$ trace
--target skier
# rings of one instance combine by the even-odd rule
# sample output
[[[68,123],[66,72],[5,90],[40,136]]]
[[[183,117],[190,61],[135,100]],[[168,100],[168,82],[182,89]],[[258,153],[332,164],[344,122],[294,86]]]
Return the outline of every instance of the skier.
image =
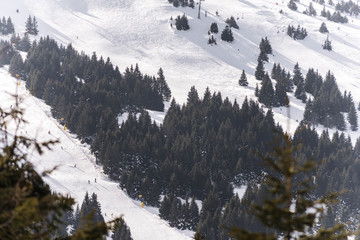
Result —
[[[90,180],[88,180],[89,185],[90,184]]]
[[[96,182],[96,177],[95,179],[95,184]]]
[[[75,163],[74,168],[76,168],[76,164]]]

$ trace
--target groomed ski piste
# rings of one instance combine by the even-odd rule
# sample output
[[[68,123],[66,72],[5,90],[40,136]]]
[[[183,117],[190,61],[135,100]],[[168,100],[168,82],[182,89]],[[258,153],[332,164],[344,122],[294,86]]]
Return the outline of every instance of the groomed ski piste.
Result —
[[[207,0],[202,2],[201,19],[197,19],[198,9],[182,8],[176,8],[169,4],[167,0],[34,0],[3,0],[0,4],[0,16],[11,17],[17,31],[21,37],[25,30],[25,21],[29,15],[36,17],[39,27],[39,36],[49,36],[64,45],[72,44],[78,51],[83,51],[90,55],[94,52],[99,56],[110,57],[112,63],[122,70],[137,62],[142,72],[153,76],[161,66],[176,102],[181,104],[186,102],[188,90],[194,85],[201,96],[207,86],[212,92],[220,91],[223,96],[241,103],[245,97],[255,98],[254,93],[256,82],[254,75],[261,38],[268,37],[274,52],[265,68],[270,71],[274,63],[279,63],[290,72],[298,61],[304,76],[309,68],[317,69],[323,78],[328,70],[334,73],[341,91],[351,91],[356,107],[360,99],[360,44],[360,19],[347,15],[350,23],[342,24],[328,21],[319,15],[323,6],[312,2],[318,14],[314,18],[301,13],[308,7],[311,0],[302,0],[298,4],[298,12],[291,11],[287,6],[288,0]],[[101,171],[101,167],[96,165],[87,145],[80,144],[75,135],[65,130],[51,117],[50,108],[41,101],[29,95],[23,83],[18,89],[24,100],[21,105],[26,111],[26,119],[30,122],[22,130],[22,134],[27,134],[40,140],[57,139],[61,142],[43,156],[31,155],[31,160],[40,171],[50,169],[54,166],[60,166],[46,180],[54,191],[71,194],[80,204],[86,191],[97,193],[105,219],[123,214],[135,240],[148,239],[190,239],[192,233],[177,230],[169,227],[167,223],[157,216],[157,209],[146,207],[141,210],[140,203],[131,199],[119,188],[117,183],[109,181]],[[305,105],[290,94],[290,108],[273,108],[274,119],[292,134],[302,119]],[[13,92],[16,88],[17,80],[9,76],[6,67],[0,69],[0,106],[7,108],[14,104],[14,100],[4,92]],[[240,30],[233,29],[235,41],[231,43],[220,41],[220,33],[225,26],[225,19],[232,16],[236,17]],[[287,36],[286,31],[288,25],[301,26],[308,30],[308,38],[296,41]],[[170,17],[174,18],[185,13],[189,20],[190,30],[183,32],[171,27]],[[321,22],[326,23],[334,51],[329,52],[322,49],[322,45],[327,36],[318,32]],[[209,27],[212,22],[217,22],[220,32],[215,37],[218,43],[216,47],[207,44]],[[240,88],[238,81],[243,68],[247,74],[249,86]],[[347,124],[346,135],[350,136],[354,142],[360,135],[360,130],[352,132]],[[159,124],[164,117],[164,113],[152,112],[153,117]],[[334,13],[334,7],[326,4],[326,9]],[[324,128],[318,125],[317,130],[321,132]],[[330,135],[336,130],[329,129]]]

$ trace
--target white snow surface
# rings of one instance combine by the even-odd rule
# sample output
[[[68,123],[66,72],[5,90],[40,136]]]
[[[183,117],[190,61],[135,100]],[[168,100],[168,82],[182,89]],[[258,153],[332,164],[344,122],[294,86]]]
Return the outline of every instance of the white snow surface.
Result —
[[[292,71],[294,65],[298,62],[304,76],[310,67],[317,69],[324,77],[328,70],[334,73],[341,91],[351,91],[356,107],[360,99],[360,72],[359,68],[360,44],[360,19],[347,15],[349,23],[341,24],[328,21],[319,15],[323,6],[312,2],[318,14],[315,18],[302,14],[312,0],[301,0],[295,13],[286,7],[288,0],[207,0],[202,2],[201,19],[197,18],[197,8],[175,8],[164,0],[0,0],[0,16],[11,16],[17,33],[21,36],[25,29],[25,21],[29,15],[36,16],[40,32],[36,38],[48,35],[64,45],[71,44],[78,50],[90,54],[96,52],[98,56],[109,57],[113,63],[122,69],[138,62],[141,71],[154,76],[161,66],[176,102],[185,103],[191,86],[195,85],[201,96],[207,86],[212,92],[220,91],[223,96],[241,103],[245,97],[254,98],[255,85],[260,83],[254,76],[261,38],[268,37],[274,52],[265,68],[270,71],[274,63],[279,63],[288,70]],[[32,160],[40,170],[48,169],[55,165],[61,166],[47,180],[55,191],[71,194],[76,200],[81,201],[86,191],[97,193],[104,213],[108,216],[124,214],[125,220],[131,229],[134,239],[189,239],[190,234],[183,233],[171,228],[151,212],[157,212],[150,209],[141,209],[138,202],[131,200],[119,189],[117,184],[110,181],[101,172],[100,167],[96,166],[87,146],[81,145],[74,135],[62,129],[51,116],[49,107],[39,100],[29,96],[22,83],[19,90],[25,97],[24,105],[29,123],[23,130],[32,136],[45,140],[51,137],[59,138],[61,143],[43,156],[32,155]],[[274,108],[274,117],[288,132],[293,133],[302,119],[305,106],[301,101],[290,95],[290,108]],[[5,69],[0,69],[0,105],[9,107],[13,101],[3,91],[14,91],[17,82],[7,74]],[[234,16],[241,29],[233,29],[235,41],[230,43],[220,41],[220,34],[225,25],[225,19]],[[308,30],[308,36],[305,40],[295,41],[286,35],[287,25],[300,25]],[[187,14],[191,30],[184,32],[170,26],[170,17],[175,18],[183,13]],[[333,48],[331,52],[323,50],[321,45],[328,35],[321,34],[318,30],[322,22],[326,22]],[[212,22],[218,22],[219,33],[215,35],[218,45],[213,47],[207,44],[208,37],[207,32]],[[243,68],[248,76],[249,86],[241,88],[237,83]],[[354,143],[359,136],[360,130],[352,132],[347,124],[346,134],[350,135]],[[150,114],[157,123],[161,123],[165,113],[154,112]],[[326,9],[333,13],[335,8],[326,4]],[[96,177],[98,184],[93,184]],[[319,126],[318,131],[325,129]]]
[[[98,200],[101,204],[102,212],[106,221],[118,216],[123,215],[125,221],[130,228],[132,236],[134,240],[173,239],[177,240],[191,239],[192,231],[182,232],[174,228],[170,228],[167,222],[162,220],[157,216],[158,210],[150,207],[141,208],[141,202],[133,200],[126,195],[119,187],[118,183],[109,180],[105,174],[103,174],[100,166],[96,165],[94,156],[91,154],[88,146],[82,143],[72,134],[63,128],[55,119],[51,117],[50,107],[46,105],[43,101],[31,96],[25,88],[24,82],[17,86],[17,80],[11,77],[7,72],[7,68],[0,68],[0,106],[5,109],[15,106],[14,98],[9,94],[14,94],[17,87],[18,88],[17,92],[22,101],[19,106],[25,110],[24,118],[29,122],[22,126],[19,133],[27,137],[34,137],[40,141],[54,140],[57,139],[61,142],[55,145],[51,151],[47,151],[41,156],[34,151],[29,152],[29,159],[34,165],[38,172],[51,169],[56,166],[59,167],[44,179],[50,186],[53,191],[65,194],[70,194],[79,204],[83,201],[86,191],[91,195],[94,191],[98,196]]]

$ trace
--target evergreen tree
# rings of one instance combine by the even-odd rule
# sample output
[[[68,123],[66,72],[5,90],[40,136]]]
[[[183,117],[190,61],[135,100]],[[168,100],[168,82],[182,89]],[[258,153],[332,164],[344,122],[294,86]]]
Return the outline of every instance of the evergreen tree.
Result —
[[[231,30],[229,26],[227,25],[223,30],[221,34],[221,38],[223,41],[232,42],[233,42],[234,38]]]
[[[299,82],[304,82],[303,76],[301,72],[301,70],[298,63],[296,63],[294,67],[293,72],[294,76],[293,77],[293,81],[294,85],[296,85],[297,86]]]
[[[273,106],[275,98],[274,97],[274,91],[271,80],[267,73],[266,72],[263,78],[261,88],[259,92],[259,102],[263,103],[266,107],[270,107]]]
[[[216,39],[215,39],[213,35],[212,34],[210,38],[209,36],[208,43],[208,44],[212,45],[213,44],[217,45]]]
[[[243,70],[239,80],[239,85],[242,86],[248,86],[248,83],[246,75],[244,70]]]
[[[189,3],[189,7],[194,8],[195,6],[194,0],[190,0]]]
[[[26,23],[25,24],[25,32],[29,34],[33,34],[33,21],[30,15],[27,19]]]
[[[264,51],[260,51],[260,53],[258,57],[258,61],[267,62],[269,62],[269,58],[265,52]]]
[[[180,5],[180,4],[179,0],[173,0],[172,2],[174,7],[179,7]]]
[[[132,240],[131,233],[129,228],[126,224],[124,220],[122,220],[113,225],[113,230],[112,228],[113,234],[111,235],[111,239],[114,240]]]
[[[169,198],[165,195],[163,200],[160,205],[159,211],[159,215],[162,219],[167,220],[169,220],[170,214],[171,204],[172,202],[170,198]]]
[[[28,52],[31,47],[31,44],[30,39],[28,33],[24,33],[23,39],[22,37],[21,39],[17,45],[17,48],[19,51],[23,51]]]
[[[319,33],[328,33],[329,32],[327,28],[325,23],[323,22],[320,27],[319,31],[321,32]]]
[[[295,93],[295,97],[298,99],[302,100],[303,103],[305,103],[307,99],[307,98],[304,86],[304,81],[299,81],[297,85],[297,87]]]
[[[288,103],[288,98],[286,92],[286,87],[281,82],[277,82],[275,86],[275,105],[278,106],[286,106]]]
[[[287,6],[289,6],[287,7],[294,11],[298,10],[297,9],[297,6],[295,2],[293,1],[295,0],[290,0]]]
[[[348,120],[351,126],[351,130],[353,131],[357,131],[358,127],[358,121],[357,114],[354,103],[352,103],[350,107],[350,110],[348,116]]]
[[[39,32],[38,27],[37,21],[34,15],[32,23],[32,34],[36,36],[38,33]]]
[[[216,22],[213,22],[210,27],[210,32],[213,33],[217,34],[218,32],[218,26]]]
[[[189,215],[190,230],[196,231],[196,227],[199,221],[199,209],[197,203],[195,202],[195,198],[193,197],[190,204]]]
[[[262,80],[265,74],[263,62],[261,59],[258,59],[258,64],[256,68],[255,74],[255,78],[258,80]]]
[[[236,22],[235,18],[232,16],[231,17],[226,19],[225,22],[226,23],[227,23],[230,28],[232,27],[236,29],[239,29],[239,27],[237,23]]]
[[[306,11],[309,16],[316,16],[317,14],[317,13],[312,4],[312,2],[310,2],[309,5],[308,9],[306,10],[308,11]]]
[[[270,176],[266,177],[266,183],[267,191],[270,196],[266,196],[263,204],[253,206],[254,213],[264,226],[268,227],[269,231],[265,233],[251,233],[246,230],[235,227],[229,229],[229,237],[236,239],[262,239],[260,240],[270,239],[274,240],[281,236],[283,238],[287,240],[294,239],[294,236],[299,236],[299,239],[314,239],[318,240],[333,239],[346,239],[351,234],[346,229],[344,225],[337,225],[330,228],[323,228],[317,229],[317,216],[321,214],[324,210],[324,205],[333,204],[335,203],[339,194],[333,193],[327,195],[317,200],[312,200],[309,196],[312,192],[313,188],[312,183],[312,175],[306,174],[314,168],[315,163],[310,160],[305,161],[294,158],[294,153],[299,149],[293,146],[288,135],[284,134],[281,141],[277,141],[279,145],[274,148],[274,153],[264,159],[272,171]],[[312,209],[312,211],[307,210]]]
[[[325,7],[324,5],[323,9],[320,14],[321,16],[326,18],[327,16],[327,12],[325,8]]]
[[[159,94],[163,96],[163,100],[165,101],[169,101],[171,97],[171,91],[166,82],[164,74],[162,69],[161,67],[158,71],[157,85]]]
[[[13,57],[10,62],[9,73],[14,77],[16,77],[18,74],[19,79],[25,79],[25,73],[24,64],[21,55],[18,53],[16,53]]]
[[[179,14],[175,20],[175,25],[177,30],[183,30],[185,31],[190,29],[188,22],[188,20],[184,13],[182,17],[181,18]]]
[[[332,51],[332,47],[331,42],[329,39],[329,38],[328,36],[323,45],[323,49],[330,51]]]
[[[261,52],[264,52],[266,54],[272,54],[272,48],[270,43],[268,39],[267,38],[266,36],[264,40],[262,37],[259,47]]]
[[[6,36],[7,34],[11,34],[15,33],[15,29],[11,19],[9,16],[6,23]]]

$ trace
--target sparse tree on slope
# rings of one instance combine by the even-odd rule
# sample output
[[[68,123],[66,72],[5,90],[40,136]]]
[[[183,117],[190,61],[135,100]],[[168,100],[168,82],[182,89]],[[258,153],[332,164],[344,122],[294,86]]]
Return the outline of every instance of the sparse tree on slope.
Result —
[[[323,22],[320,27],[319,31],[321,32],[319,33],[328,33],[329,32],[327,28],[325,23]]]
[[[231,28],[227,25],[222,32],[221,37],[222,40],[228,42],[232,42],[234,39],[231,29]]]
[[[241,76],[239,80],[239,85],[242,86],[248,86],[248,83],[246,75],[244,70],[243,69]]]
[[[292,9],[290,10],[296,11],[297,10],[297,6],[295,2],[293,1],[295,0],[290,0],[288,4],[288,8]]]
[[[323,45],[323,49],[325,50],[332,51],[332,45],[330,39],[329,41],[329,37],[328,36]]]

